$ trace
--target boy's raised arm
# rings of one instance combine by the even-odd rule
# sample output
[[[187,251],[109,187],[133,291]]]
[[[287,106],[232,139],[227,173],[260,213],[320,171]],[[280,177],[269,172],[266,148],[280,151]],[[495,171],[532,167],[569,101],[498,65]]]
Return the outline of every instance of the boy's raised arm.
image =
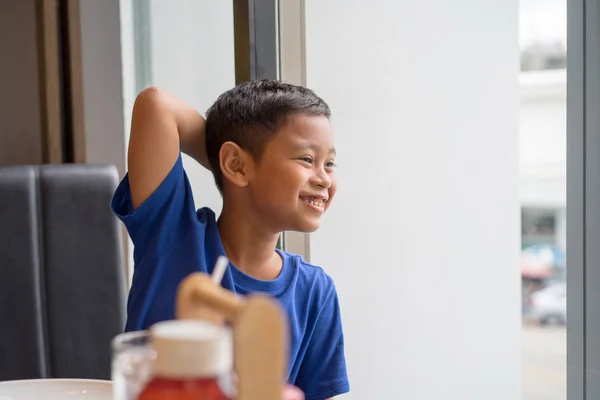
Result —
[[[134,209],[139,207],[159,186],[169,173],[178,159],[180,150],[189,155],[205,167],[209,168],[205,148],[205,121],[201,114],[181,100],[161,89],[149,88],[141,92],[136,99],[133,109],[128,154],[128,175]]]

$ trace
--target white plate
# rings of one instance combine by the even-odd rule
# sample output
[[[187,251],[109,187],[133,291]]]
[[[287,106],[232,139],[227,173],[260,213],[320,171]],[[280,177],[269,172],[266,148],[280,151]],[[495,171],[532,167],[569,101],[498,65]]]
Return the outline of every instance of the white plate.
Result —
[[[77,379],[38,379],[34,380],[21,380],[0,382],[0,400],[112,400],[112,384],[110,381]]]

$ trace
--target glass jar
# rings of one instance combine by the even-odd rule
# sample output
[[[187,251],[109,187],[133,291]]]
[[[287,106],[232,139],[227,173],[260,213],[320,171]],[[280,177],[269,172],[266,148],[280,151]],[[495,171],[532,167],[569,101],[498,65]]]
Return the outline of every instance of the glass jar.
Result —
[[[231,331],[225,327],[202,321],[194,320],[174,320],[157,323],[150,328],[150,345],[154,349],[155,357],[153,365],[152,377],[139,394],[138,400],[229,400],[234,397],[233,372],[233,348]]]

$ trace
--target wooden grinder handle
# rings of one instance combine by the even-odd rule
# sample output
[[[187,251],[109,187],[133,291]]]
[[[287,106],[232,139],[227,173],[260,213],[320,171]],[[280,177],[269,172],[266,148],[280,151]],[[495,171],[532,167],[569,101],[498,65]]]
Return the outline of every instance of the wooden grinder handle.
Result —
[[[278,303],[266,295],[254,295],[241,299],[231,292],[214,283],[210,277],[203,273],[193,273],[184,279],[179,286],[176,301],[176,319],[199,319],[221,324],[227,319],[233,328],[235,363],[238,376],[238,400],[280,400],[283,392],[287,359],[287,320]]]
[[[208,320],[220,324],[223,322],[223,317],[233,323],[238,313],[244,308],[245,300],[235,296],[233,293],[215,284],[210,277],[206,274],[200,272],[191,274],[182,281],[178,289],[176,305],[176,319],[195,319]]]

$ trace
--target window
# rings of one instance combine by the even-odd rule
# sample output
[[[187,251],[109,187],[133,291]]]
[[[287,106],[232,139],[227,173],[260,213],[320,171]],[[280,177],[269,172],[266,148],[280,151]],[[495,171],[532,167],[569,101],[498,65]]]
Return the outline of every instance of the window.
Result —
[[[566,0],[522,0],[520,18],[521,74],[519,81],[521,86],[520,129],[520,190],[521,212],[521,261],[523,336],[523,400],[565,400],[567,392],[566,341],[566,171]]]

